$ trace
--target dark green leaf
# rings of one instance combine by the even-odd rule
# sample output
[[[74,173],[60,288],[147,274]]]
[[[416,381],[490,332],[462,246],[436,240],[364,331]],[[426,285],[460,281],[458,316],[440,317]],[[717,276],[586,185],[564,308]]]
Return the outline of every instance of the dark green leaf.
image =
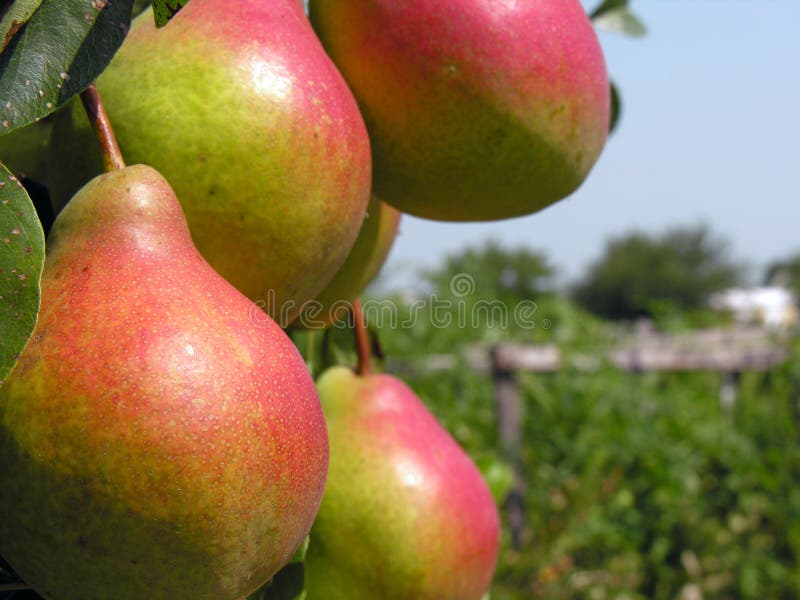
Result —
[[[306,598],[305,585],[305,569],[303,563],[293,563],[288,565],[276,574],[272,581],[272,585],[264,590],[262,600],[303,600]]]
[[[33,331],[38,314],[40,298],[40,280],[44,262],[44,235],[31,200],[18,180],[0,162],[0,382],[6,377],[15,364],[19,354],[25,346]]]
[[[257,592],[249,597],[247,600],[305,600],[306,596],[305,587],[305,571],[303,563],[290,563],[275,575],[272,580]]]
[[[626,7],[623,6],[605,11],[592,19],[595,26],[600,29],[615,33],[619,33],[635,37],[641,37],[647,34],[646,28],[639,18]]]
[[[628,4],[628,0],[604,0],[595,10],[590,13],[590,18],[593,20],[607,12],[619,9],[620,8],[627,8]]]
[[[105,68],[123,41],[129,28],[133,0],[44,0],[39,8],[0,55],[0,135],[29,124],[51,113],[89,85]]]
[[[180,10],[190,1],[188,0],[154,0],[152,1],[154,12],[155,22],[157,27],[162,27]]]
[[[151,5],[151,0],[134,0],[132,13],[134,17],[148,9]]]
[[[30,18],[42,2],[42,0],[15,0],[4,14],[0,11],[2,18],[0,21],[0,51],[1,53],[15,35]]]
[[[621,115],[622,107],[621,97],[617,87],[612,81],[610,84],[611,101],[611,105],[609,129],[609,133],[613,133],[617,126]]]

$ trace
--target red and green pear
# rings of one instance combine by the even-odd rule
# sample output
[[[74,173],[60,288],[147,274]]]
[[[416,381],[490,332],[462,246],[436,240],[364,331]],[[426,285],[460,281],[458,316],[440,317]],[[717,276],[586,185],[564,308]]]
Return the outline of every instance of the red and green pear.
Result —
[[[326,327],[344,317],[355,299],[379,273],[389,254],[397,234],[402,213],[373,195],[357,239],[348,257],[333,279],[316,299],[305,307],[295,324],[309,329]]]
[[[334,276],[355,242],[370,197],[371,167],[369,139],[357,105],[344,80],[325,53],[296,0],[192,0],[162,29],[155,29],[151,10],[136,17],[127,40],[96,83],[124,155],[129,162],[149,164],[165,175],[183,204],[195,244],[212,266],[250,299],[261,302],[285,326],[295,317],[301,304],[314,298]],[[51,168],[55,201],[58,206],[88,179],[101,171],[92,136],[79,102],[59,115],[54,129]]]
[[[310,529],[322,497],[328,464],[327,434],[318,395],[301,356],[279,326],[214,271],[195,248],[179,204],[165,179],[151,168],[139,165],[104,174],[88,183],[61,212],[50,234],[42,283],[41,312],[32,338],[0,392],[0,553],[38,594],[58,600],[114,599],[177,599],[240,600],[259,588],[294,555]]]
[[[398,379],[385,374],[359,375],[344,367],[335,367],[325,372],[316,383],[329,429],[330,461],[328,481],[306,558],[306,580],[309,599],[343,600],[480,600],[489,589],[498,554],[499,520],[496,505],[475,464],[427,410],[411,389]]]
[[[328,52],[348,82],[361,107],[373,146],[374,192],[404,212],[427,218],[449,221],[480,221],[514,217],[535,212],[572,193],[582,184],[601,152],[609,129],[610,89],[603,55],[590,20],[578,0],[486,1],[482,0],[310,0],[310,19]]]

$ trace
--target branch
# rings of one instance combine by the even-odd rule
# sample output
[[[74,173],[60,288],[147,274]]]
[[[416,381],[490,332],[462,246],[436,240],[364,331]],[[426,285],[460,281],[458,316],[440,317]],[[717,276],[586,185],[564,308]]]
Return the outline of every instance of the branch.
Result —
[[[358,356],[358,365],[356,371],[359,375],[364,376],[372,373],[371,358],[371,352],[368,331],[363,316],[362,306],[359,298],[353,301],[352,311],[353,319],[352,321]]]

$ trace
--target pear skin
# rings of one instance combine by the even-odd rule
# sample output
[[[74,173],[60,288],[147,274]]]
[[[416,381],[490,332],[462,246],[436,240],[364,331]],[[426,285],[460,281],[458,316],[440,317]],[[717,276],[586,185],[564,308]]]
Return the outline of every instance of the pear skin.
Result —
[[[499,520],[496,505],[476,466],[404,383],[386,374],[359,376],[342,366],[325,371],[317,383],[330,434],[330,466],[328,482],[306,557],[306,580],[309,600],[480,600],[489,588],[498,554]]]
[[[180,599],[239,600],[256,590],[292,557],[311,528],[324,488],[328,456],[327,434],[318,396],[303,360],[281,329],[211,268],[194,247],[179,204],[165,179],[150,167],[138,165],[105,174],[89,182],[61,212],[50,235],[42,284],[41,313],[33,336],[0,393],[0,553],[40,595],[61,600],[114,599]]]
[[[344,317],[355,299],[379,273],[389,254],[397,234],[402,214],[394,208],[373,195],[356,242],[346,260],[333,279],[313,302],[307,304],[294,324],[298,327],[311,329],[324,328]]]
[[[241,0],[233,5],[225,0],[192,0],[162,29],[156,30],[150,10],[137,17],[120,51],[96,82],[126,161],[151,165],[167,178],[183,205],[195,244],[214,269],[285,327],[295,318],[301,304],[314,298],[335,275],[354,243],[370,198],[371,166],[369,139],[356,102],[335,66],[328,58],[296,0]],[[87,180],[101,171],[93,138],[79,102],[57,116],[52,139],[54,151],[50,165],[53,199],[58,208]]]
[[[325,47],[351,87],[364,116],[373,146],[374,192],[401,211],[426,218],[450,221],[480,221],[507,218],[533,213],[572,193],[579,187],[600,155],[609,129],[610,89],[603,55],[591,22],[579,0],[494,1],[478,0],[310,0],[309,16]]]

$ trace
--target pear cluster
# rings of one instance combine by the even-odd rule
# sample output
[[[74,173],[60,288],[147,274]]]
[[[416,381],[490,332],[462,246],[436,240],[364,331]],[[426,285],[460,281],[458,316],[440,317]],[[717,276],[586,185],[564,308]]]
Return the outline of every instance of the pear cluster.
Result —
[[[495,502],[474,463],[403,382],[393,376],[332,367],[315,380],[285,330],[323,328],[347,315],[347,306],[379,272],[395,240],[402,213],[446,221],[489,221],[533,213],[572,193],[584,181],[604,146],[609,122],[609,83],[597,38],[579,1],[493,2],[482,0],[311,0],[308,15],[300,0],[192,0],[162,29],[156,29],[151,11],[137,16],[122,48],[96,84],[128,166],[104,173],[91,125],[78,101],[0,146],[4,161],[47,186],[58,216],[48,236],[40,315],[33,336],[0,391],[0,553],[41,596],[58,600],[243,600],[265,585],[312,535],[304,566],[309,600],[481,600],[489,589],[498,557],[500,522]]]

